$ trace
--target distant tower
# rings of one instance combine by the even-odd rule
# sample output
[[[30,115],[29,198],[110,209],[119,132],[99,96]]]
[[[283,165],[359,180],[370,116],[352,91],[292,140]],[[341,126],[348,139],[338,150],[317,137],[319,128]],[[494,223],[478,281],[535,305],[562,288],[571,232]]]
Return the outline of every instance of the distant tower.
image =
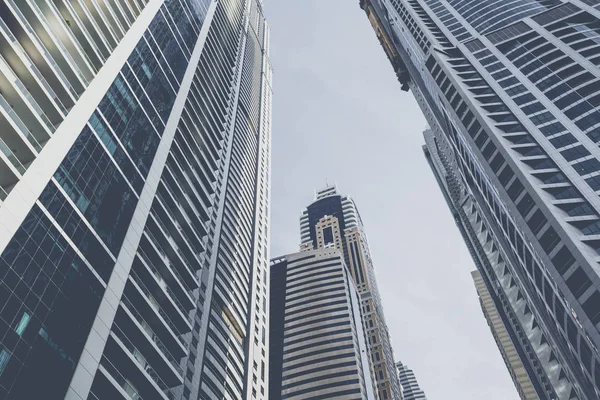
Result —
[[[301,250],[325,248],[336,248],[343,254],[346,265],[358,289],[360,295],[363,319],[363,323],[369,340],[369,348],[378,392],[380,400],[391,399],[401,399],[401,390],[394,364],[394,357],[376,281],[374,266],[372,262],[367,239],[357,207],[351,198],[340,194],[335,186],[330,186],[316,192],[316,199],[304,210],[300,219],[301,233]]]
[[[399,360],[396,364],[399,375],[400,383],[402,387],[402,392],[404,400],[427,400],[427,399],[424,393],[420,388],[416,379],[414,372],[400,361]]]
[[[276,258],[271,261],[270,274],[270,339],[269,400],[292,398],[304,399],[311,398],[347,398],[366,400],[376,400],[371,374],[366,337],[363,330],[358,292],[352,278],[348,272],[341,254],[336,248],[305,251]]]

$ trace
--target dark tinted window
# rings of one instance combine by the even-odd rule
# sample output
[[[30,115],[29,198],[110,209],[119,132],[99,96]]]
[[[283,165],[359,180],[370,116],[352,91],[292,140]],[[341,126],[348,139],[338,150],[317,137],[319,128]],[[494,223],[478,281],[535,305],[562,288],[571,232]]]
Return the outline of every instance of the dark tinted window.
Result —
[[[539,240],[540,244],[547,253],[550,253],[555,246],[560,242],[560,239],[553,227],[549,227]]]
[[[581,267],[578,267],[570,277],[566,279],[566,283],[570,290],[576,298],[580,297],[592,284],[589,278],[585,272]]]
[[[552,263],[559,273],[564,274],[575,261],[574,257],[570,251],[566,246],[563,246],[556,254],[552,259]]]
[[[600,293],[596,290],[582,305],[584,311],[588,316],[594,325],[598,324],[600,321]]]

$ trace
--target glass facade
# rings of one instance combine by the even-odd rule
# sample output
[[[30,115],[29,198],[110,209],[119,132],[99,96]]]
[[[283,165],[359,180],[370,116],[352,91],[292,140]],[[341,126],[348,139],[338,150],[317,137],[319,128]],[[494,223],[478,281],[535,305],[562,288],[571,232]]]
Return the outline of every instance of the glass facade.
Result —
[[[4,226],[0,240],[0,399],[50,398],[95,399],[137,398],[193,399],[229,396],[235,398],[267,398],[266,378],[252,367],[257,364],[267,367],[266,343],[268,207],[269,200],[271,71],[268,56],[268,31],[260,2],[193,0],[121,0],[92,2],[44,1],[33,3],[8,0],[1,5],[0,28],[0,105],[0,140],[9,149],[0,156],[1,190],[0,218]]]
[[[597,104],[599,70],[598,63],[600,14],[595,2],[515,1],[488,1],[484,2],[431,0],[416,1],[374,0],[361,2],[374,26],[393,46],[386,50],[401,59],[409,76],[404,79],[422,108],[431,128],[426,134],[426,152],[481,274],[530,372],[539,398],[577,399],[596,399],[600,393],[600,334],[599,278],[597,270],[600,199],[597,194],[600,169]]]

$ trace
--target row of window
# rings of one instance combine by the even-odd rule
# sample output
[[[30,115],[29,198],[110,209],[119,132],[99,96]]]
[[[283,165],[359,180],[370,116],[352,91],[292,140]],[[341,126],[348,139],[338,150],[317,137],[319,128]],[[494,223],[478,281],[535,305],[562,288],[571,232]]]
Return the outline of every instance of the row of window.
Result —
[[[470,161],[466,160],[461,165],[469,166],[463,170],[467,177],[471,176],[488,202],[491,210],[512,246],[511,250],[518,259],[520,259],[528,273],[531,283],[537,288],[535,292],[553,314],[557,325],[566,336],[570,326],[575,326],[565,311],[553,285],[549,283],[539,263],[535,261],[530,250],[524,245],[524,241],[504,211],[483,177]],[[576,260],[566,246],[560,246],[560,238],[554,229],[550,226],[541,234],[536,235],[540,244],[544,250],[551,258],[552,264],[566,277],[570,271],[576,271],[576,267],[571,267]],[[526,217],[532,209],[532,203],[528,194],[523,195],[524,190],[522,184],[516,179],[511,183],[507,190],[512,200],[516,202],[518,211],[525,212],[524,217],[529,226],[540,232],[542,227],[546,224],[546,220],[542,213],[537,211],[531,215],[529,219]],[[588,299],[582,303],[582,307],[594,324],[600,323],[600,303],[594,303],[596,290]],[[588,344],[583,338],[577,346],[577,338],[582,336],[575,331],[573,348],[577,357],[587,353]],[[587,369],[591,377],[592,363],[587,361]],[[580,287],[576,285],[576,281],[571,281],[571,287],[576,290]],[[468,154],[463,150],[461,154],[468,157]],[[578,353],[579,348],[584,348]],[[455,139],[455,143],[461,142]]]

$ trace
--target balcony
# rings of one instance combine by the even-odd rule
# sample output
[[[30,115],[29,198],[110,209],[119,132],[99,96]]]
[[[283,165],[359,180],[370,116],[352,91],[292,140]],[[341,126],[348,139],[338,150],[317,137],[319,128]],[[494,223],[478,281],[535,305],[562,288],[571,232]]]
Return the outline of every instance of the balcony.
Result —
[[[20,21],[25,30],[25,36],[21,36],[21,31],[17,37],[20,43],[24,43],[26,36],[33,46],[53,62],[62,75],[75,92],[79,94],[83,92],[87,83],[86,75],[90,76],[83,63],[78,65],[71,55],[66,49],[61,41],[56,39],[55,33],[47,28],[43,21],[45,18],[42,12],[38,9],[32,9],[29,2],[10,0],[6,0],[14,14]],[[31,59],[37,59],[33,55]]]
[[[165,281],[166,281],[174,295],[185,305],[187,301],[193,302],[193,290],[188,281],[182,277],[161,248],[155,242],[151,236],[144,232],[138,251],[138,253],[143,259],[153,272],[157,270]],[[194,281],[194,287],[197,288],[197,281]]]
[[[153,296],[146,286],[131,276],[126,283],[125,294],[122,301],[130,311],[135,311],[141,316],[141,320],[146,321],[153,330],[160,337],[162,341],[170,346],[178,342],[183,345],[185,345],[182,335],[187,332],[191,331],[191,325],[187,319],[172,319]]]
[[[54,124],[59,123],[62,118],[68,113],[67,109],[49,83],[22,46],[11,32],[4,22],[0,20],[0,32],[5,35],[0,34],[0,52],[9,66],[44,110]]]
[[[19,118],[13,118],[16,125],[23,125],[27,128],[22,132],[25,137],[30,134],[35,137],[34,144],[47,141],[57,127],[52,122],[27,89],[6,63],[3,57],[0,54],[0,87],[2,87],[2,107],[7,114],[15,115]]]
[[[177,359],[154,332],[147,322],[140,323],[126,307],[122,306],[119,310],[112,328],[112,332],[124,343],[129,347],[134,346],[136,351],[143,355],[143,358],[146,363],[152,366],[154,370],[169,387],[179,385],[183,383],[183,369],[179,364],[185,352],[181,353],[181,348],[176,347],[179,351]]]
[[[104,354],[101,361],[101,365],[108,373],[109,382],[113,385],[113,391],[120,394],[117,398],[134,399],[132,400],[145,399],[157,399],[169,400],[164,392],[170,388],[169,383],[165,382],[163,378],[148,361],[143,353],[125,336],[111,331],[105,347]]]
[[[9,144],[13,142],[15,146],[20,146],[29,147],[25,142],[29,142],[30,148],[25,151],[30,152],[32,161],[34,150],[39,153],[43,147],[30,130],[21,119],[14,109],[10,105],[0,93],[0,131],[4,140]]]
[[[194,308],[194,304],[190,300],[189,296],[186,296],[187,301],[185,306],[180,302],[178,298],[171,289],[169,285],[162,277],[159,272],[148,265],[142,257],[135,257],[131,274],[137,282],[143,282],[153,296],[173,319],[181,319],[190,322],[189,311]]]
[[[190,271],[184,270],[185,273],[182,275],[179,268],[175,266],[154,235],[149,231],[146,228],[142,237],[142,246],[140,246],[149,257],[150,255],[150,261],[160,270],[163,277],[170,283],[171,276],[163,274],[164,270],[168,270],[171,275],[175,276],[178,283],[192,298],[192,290],[198,288],[198,282],[195,277],[192,276]],[[177,288],[177,285],[171,285],[172,288]]]
[[[195,269],[193,267],[177,244],[177,243],[168,232],[165,232],[156,219],[151,216],[147,221],[144,233],[148,235],[152,242],[159,251],[164,260],[168,260],[168,263],[175,268],[184,279],[187,285],[193,288],[198,288],[198,283],[195,271],[201,267],[199,261]]]
[[[102,399],[121,400],[144,400],[142,396],[130,380],[126,378],[112,362],[103,356],[97,372],[94,379],[90,393],[87,400],[98,400]]]
[[[194,267],[194,263],[199,264],[198,254],[202,253],[202,245],[200,240],[194,233],[191,237],[187,235],[180,223],[173,219],[172,213],[162,213],[162,219],[158,214],[156,204],[154,202],[150,216],[151,222],[155,223],[160,229],[171,245],[180,253],[182,260],[190,269],[193,273],[200,268]],[[151,227],[153,225],[147,223],[147,227]],[[194,243],[191,242],[193,238]]]
[[[194,257],[203,251],[202,238],[207,233],[204,224],[198,216],[194,206],[192,204],[193,220],[181,205],[170,198],[170,202],[164,198],[160,190],[157,193],[151,208],[154,216],[162,221],[163,225],[168,224],[170,232],[176,236],[180,236],[190,247]]]

